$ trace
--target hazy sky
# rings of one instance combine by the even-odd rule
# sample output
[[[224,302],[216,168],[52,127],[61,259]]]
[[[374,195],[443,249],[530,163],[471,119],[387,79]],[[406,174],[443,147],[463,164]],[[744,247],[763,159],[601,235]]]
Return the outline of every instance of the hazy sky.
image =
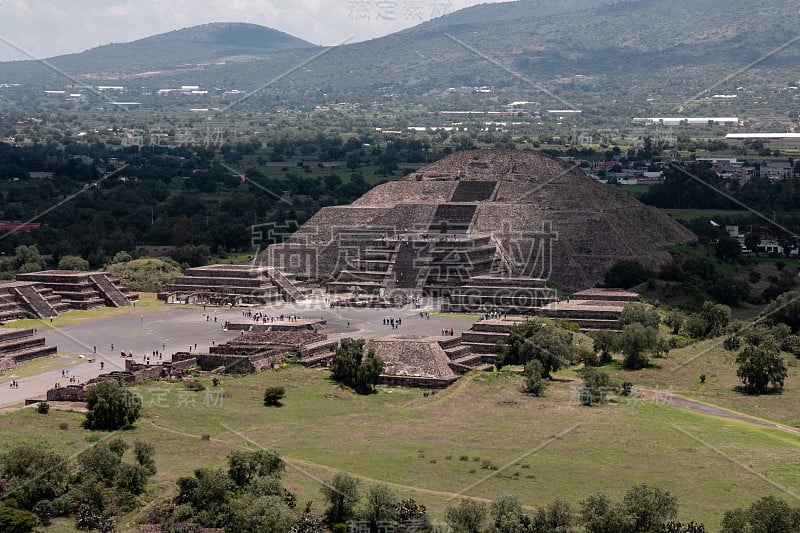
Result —
[[[111,42],[125,42],[160,33],[211,22],[248,22],[275,28],[317,44],[328,45],[339,44],[351,36],[356,41],[378,37],[471,5],[496,2],[501,0],[203,0],[0,0],[0,60],[29,59],[27,53],[39,58],[76,52]]]

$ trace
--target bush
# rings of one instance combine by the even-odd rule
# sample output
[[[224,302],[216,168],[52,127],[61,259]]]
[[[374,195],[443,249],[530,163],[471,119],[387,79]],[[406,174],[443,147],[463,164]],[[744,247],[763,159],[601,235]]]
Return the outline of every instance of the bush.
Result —
[[[273,386],[271,387],[267,387],[264,394],[264,405],[269,406],[274,406],[278,407],[282,405],[281,402],[285,395],[285,391],[284,387],[278,386]]]
[[[636,323],[642,324],[643,326],[657,328],[660,322],[660,317],[658,311],[651,307],[639,302],[632,302],[625,306],[620,317],[620,325],[624,325]]]
[[[35,527],[39,525],[39,520],[35,514],[27,511],[10,507],[0,504],[0,531],[11,533],[26,533],[32,531]]]
[[[734,351],[739,349],[741,345],[740,338],[736,335],[731,335],[726,338],[723,342],[723,347],[728,351]]]
[[[196,392],[204,391],[206,388],[202,383],[197,380],[187,380],[184,382],[186,389]]]
[[[45,402],[39,402],[37,406],[37,412],[40,414],[48,414],[50,410],[50,406],[49,403]]]
[[[539,397],[543,396],[548,384],[544,378],[544,368],[539,360],[534,359],[526,363],[524,371],[525,381],[525,387],[524,391],[535,396]]]
[[[90,266],[88,261],[79,256],[67,255],[62,257],[58,264],[58,269],[61,270],[84,271],[88,271]]]
[[[60,422],[58,427],[59,427],[60,430],[67,430],[69,427],[68,423],[64,422]]]

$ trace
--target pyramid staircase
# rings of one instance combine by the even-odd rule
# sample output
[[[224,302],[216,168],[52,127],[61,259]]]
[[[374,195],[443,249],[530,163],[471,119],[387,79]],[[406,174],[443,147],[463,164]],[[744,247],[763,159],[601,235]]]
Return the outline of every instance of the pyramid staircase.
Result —
[[[289,278],[276,268],[268,267],[265,270],[270,279],[279,289],[285,301],[290,302],[298,302],[305,299],[305,295]]]
[[[131,303],[126,296],[109,278],[105,273],[98,273],[89,275],[90,280],[102,296],[108,306],[117,308],[130,306]]]
[[[11,289],[30,311],[35,316],[39,318],[48,318],[56,316],[58,313],[42,295],[36,290],[32,284],[19,284]]]
[[[450,360],[449,365],[455,374],[464,374],[470,371],[492,371],[496,357],[494,354],[473,353],[471,346],[462,343],[462,337],[452,337],[437,341],[445,352]]]

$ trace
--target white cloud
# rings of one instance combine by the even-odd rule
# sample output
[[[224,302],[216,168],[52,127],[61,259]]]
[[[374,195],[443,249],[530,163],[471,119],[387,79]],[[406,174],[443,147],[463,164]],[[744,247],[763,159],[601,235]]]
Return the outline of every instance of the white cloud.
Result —
[[[319,0],[174,0],[37,0],[0,0],[0,39],[0,60],[29,59],[29,55],[43,57],[77,52],[112,42],[127,42],[160,33],[212,22],[247,22],[274,28],[317,44],[328,45],[338,44],[350,38],[354,41],[367,40],[413,26],[436,15],[452,12],[481,2],[477,0],[337,0],[331,3]]]

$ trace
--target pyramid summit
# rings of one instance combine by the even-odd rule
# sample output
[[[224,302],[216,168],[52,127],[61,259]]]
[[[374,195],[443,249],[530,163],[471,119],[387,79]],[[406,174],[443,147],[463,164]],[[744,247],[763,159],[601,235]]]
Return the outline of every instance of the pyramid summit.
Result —
[[[653,269],[671,260],[664,246],[695,241],[694,234],[655,208],[646,206],[618,187],[597,182],[572,164],[536,152],[507,150],[459,151],[399,180],[377,186],[349,205],[323,208],[283,243],[272,245],[263,254],[260,260],[302,278],[328,282],[329,291],[377,293],[396,288],[414,289],[425,294],[448,294],[451,289],[470,284],[470,280],[488,276],[515,279],[543,279],[577,291],[597,285],[614,262],[632,258]]]

